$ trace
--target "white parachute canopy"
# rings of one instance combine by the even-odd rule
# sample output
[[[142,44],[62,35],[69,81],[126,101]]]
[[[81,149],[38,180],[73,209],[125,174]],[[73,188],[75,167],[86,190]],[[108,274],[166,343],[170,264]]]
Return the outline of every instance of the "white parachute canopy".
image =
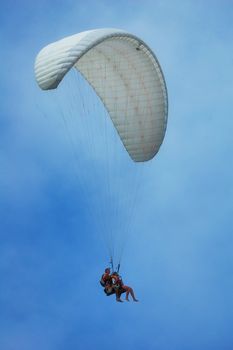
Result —
[[[53,43],[42,49],[36,58],[35,67],[36,79],[41,89],[46,90],[56,89],[62,80],[73,66],[80,72],[93,88],[104,104],[125,148],[134,162],[142,162],[152,159],[158,151],[164,138],[167,122],[168,103],[166,86],[162,71],[156,57],[149,47],[139,38],[122,30],[116,29],[97,29],[76,34]]]
[[[138,201],[139,189],[145,182],[142,177],[142,168],[148,167],[150,162],[146,162],[154,157],[162,144],[166,130],[168,106],[166,85],[163,74],[157,59],[149,47],[139,38],[122,30],[116,29],[98,29],[84,32],[70,36],[49,45],[42,49],[36,58],[35,67],[36,80],[42,90],[54,90],[43,94],[50,101],[55,98],[53,105],[57,109],[55,113],[50,113],[50,117],[61,117],[75,157],[74,166],[78,180],[78,189],[82,188],[85,201],[85,208],[90,205],[89,212],[96,220],[95,232],[103,238],[110,258],[116,263],[120,263],[126,240],[134,230],[135,222],[135,211]],[[97,193],[97,205],[94,199],[92,207],[91,197],[92,193]]]

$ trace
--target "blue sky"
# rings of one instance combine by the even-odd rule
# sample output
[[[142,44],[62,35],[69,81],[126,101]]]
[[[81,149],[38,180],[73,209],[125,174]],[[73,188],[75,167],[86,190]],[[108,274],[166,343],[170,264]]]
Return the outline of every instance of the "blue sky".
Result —
[[[130,349],[167,350],[218,349],[229,350],[233,348],[232,326],[233,322],[232,201],[232,180],[233,176],[232,157],[232,65],[233,5],[231,1],[72,1],[49,1],[31,2],[23,0],[19,2],[9,1],[1,5],[1,65],[0,96],[1,104],[0,127],[0,265],[1,284],[0,291],[0,349],[7,350],[117,349],[124,346]],[[85,30],[102,27],[122,28],[139,36],[154,50],[162,66],[168,88],[169,102],[168,127],[165,140],[157,157],[145,167],[141,176],[140,197],[135,206],[131,236],[126,247],[121,272],[126,283],[134,287],[140,303],[115,303],[114,298],[106,298],[97,281],[108,260],[101,238],[97,213],[104,196],[100,189],[101,173],[98,166],[104,161],[89,157],[83,152],[81,157],[83,189],[71,150],[60,121],[52,116],[40,112],[50,105],[45,103],[42,108],[42,96],[35,82],[33,69],[35,56],[43,46],[60,38]],[[124,208],[118,208],[119,221],[124,217]],[[80,140],[85,134],[80,131]]]

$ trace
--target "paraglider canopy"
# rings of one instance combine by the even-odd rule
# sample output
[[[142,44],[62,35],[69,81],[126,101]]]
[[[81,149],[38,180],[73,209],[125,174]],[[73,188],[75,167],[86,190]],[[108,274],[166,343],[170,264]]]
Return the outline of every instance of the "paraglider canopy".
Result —
[[[85,78],[94,89],[104,104],[125,148],[134,162],[142,162],[152,159],[158,151],[163,140],[166,131],[168,103],[166,86],[162,71],[156,57],[150,48],[139,38],[122,30],[116,29],[96,29],[73,35],[53,43],[42,49],[36,58],[35,67],[36,79],[41,89],[46,90],[57,88],[59,84],[72,67],[76,68]]]

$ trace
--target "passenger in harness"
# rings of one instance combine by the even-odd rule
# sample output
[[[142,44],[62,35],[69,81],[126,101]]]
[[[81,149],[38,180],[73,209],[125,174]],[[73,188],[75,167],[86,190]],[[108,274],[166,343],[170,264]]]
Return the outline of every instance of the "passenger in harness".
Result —
[[[130,294],[135,302],[139,302],[138,301],[135,297],[133,289],[131,287],[124,285],[124,284],[121,278],[117,272],[113,272],[112,275],[110,268],[106,268],[104,273],[101,278],[100,283],[104,288],[104,292],[105,292],[107,296],[114,294],[116,294],[116,301],[121,302],[122,302],[121,298],[121,294],[126,293],[126,297],[125,300],[129,302],[129,294]]]
[[[117,272],[113,272],[112,276],[111,274],[113,286],[119,291],[120,295],[125,292],[126,292],[126,296],[125,300],[128,301],[129,301],[129,294],[130,294],[133,300],[133,301],[138,302],[138,301],[135,297],[135,295],[133,289],[131,287],[124,285],[124,284],[121,277]]]

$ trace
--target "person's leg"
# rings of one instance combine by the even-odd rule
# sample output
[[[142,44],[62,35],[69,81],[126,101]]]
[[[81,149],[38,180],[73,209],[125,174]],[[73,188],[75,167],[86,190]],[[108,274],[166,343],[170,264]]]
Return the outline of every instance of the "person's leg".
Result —
[[[115,287],[116,301],[121,302],[122,302],[121,298],[119,297],[121,297],[121,293],[119,288]]]
[[[132,288],[127,286],[123,286],[123,287],[126,291],[126,300],[129,301],[128,297],[129,295],[129,293],[132,297],[134,301],[138,301],[135,297],[135,296],[134,292]]]
[[[129,287],[125,286],[122,287],[126,290],[126,295],[125,300],[129,301],[129,297],[128,299],[129,295]]]

